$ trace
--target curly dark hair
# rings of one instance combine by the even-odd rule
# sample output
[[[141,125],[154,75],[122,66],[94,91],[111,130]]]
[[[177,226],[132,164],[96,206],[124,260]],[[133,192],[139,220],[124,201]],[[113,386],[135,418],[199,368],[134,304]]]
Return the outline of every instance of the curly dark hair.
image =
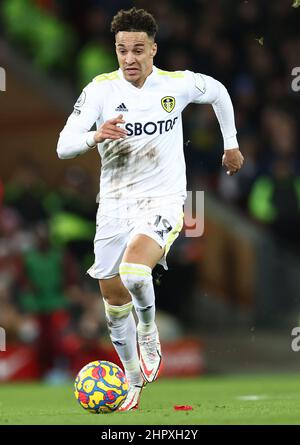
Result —
[[[134,7],[128,10],[120,10],[113,18],[111,25],[111,30],[115,35],[120,31],[142,32],[146,32],[148,36],[154,39],[158,28],[157,24],[154,18],[150,13],[143,9],[137,9]]]

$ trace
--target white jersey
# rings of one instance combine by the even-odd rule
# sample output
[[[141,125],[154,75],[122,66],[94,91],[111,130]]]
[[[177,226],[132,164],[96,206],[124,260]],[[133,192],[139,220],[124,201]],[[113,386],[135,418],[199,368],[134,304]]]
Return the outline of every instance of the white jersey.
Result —
[[[238,148],[232,103],[226,89],[222,84],[211,77],[189,71],[166,72],[154,67],[141,88],[137,88],[125,79],[121,70],[97,76],[91,83],[86,86],[76,103],[73,111],[60,135],[57,150],[60,158],[71,158],[83,153],[94,145],[93,138],[95,132],[89,131],[94,122],[98,129],[104,121],[122,114],[125,121],[123,125],[127,131],[127,137],[115,141],[109,140],[97,145],[101,160],[100,194],[99,207],[101,214],[127,217],[134,216],[137,211],[162,205],[162,203],[183,202],[186,195],[186,181],[181,112],[191,102],[212,104],[219,122],[223,136],[225,149]]]

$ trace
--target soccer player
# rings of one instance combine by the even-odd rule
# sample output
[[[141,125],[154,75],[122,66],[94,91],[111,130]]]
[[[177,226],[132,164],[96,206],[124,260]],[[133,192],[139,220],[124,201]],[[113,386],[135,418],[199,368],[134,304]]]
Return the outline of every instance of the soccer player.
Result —
[[[99,203],[96,220],[97,224],[94,244],[95,262],[88,272],[91,277],[98,279],[104,303],[110,337],[123,365],[130,385],[127,397],[120,410],[127,411],[137,408],[144,382],[151,383],[157,378],[162,364],[161,350],[158,331],[155,322],[155,297],[151,271],[158,262],[167,270],[166,255],[183,226],[183,206],[186,195],[186,181],[181,112],[189,103],[212,104],[221,128],[224,141],[224,151],[222,162],[230,176],[242,167],[243,157],[238,147],[232,102],[226,89],[221,83],[209,76],[189,71],[167,72],[154,66],[153,61],[157,51],[155,40],[157,25],[151,14],[142,9],[120,10],[112,20],[111,30],[115,35],[115,45],[119,67],[117,71],[99,75],[85,87],[60,135],[57,148],[59,159],[72,158],[97,148],[101,158],[101,169]],[[133,306],[138,320],[137,327],[132,311]],[[97,131],[89,131],[96,121]]]

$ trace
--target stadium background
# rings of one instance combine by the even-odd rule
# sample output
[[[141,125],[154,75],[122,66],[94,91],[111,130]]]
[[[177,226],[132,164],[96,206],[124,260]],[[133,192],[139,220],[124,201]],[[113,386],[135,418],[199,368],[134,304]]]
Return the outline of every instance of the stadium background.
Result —
[[[216,77],[228,88],[234,104],[239,143],[245,158],[244,168],[235,176],[229,178],[221,167],[222,141],[217,122],[211,107],[191,105],[184,112],[184,147],[187,165],[188,190],[205,190],[205,234],[199,238],[186,238],[182,234],[173,247],[169,257],[169,273],[156,269],[154,275],[157,294],[158,320],[166,356],[165,376],[259,372],[299,371],[299,354],[291,349],[292,329],[300,324],[300,200],[299,143],[300,92],[292,89],[292,69],[300,65],[299,9],[292,7],[292,0],[257,1],[235,1],[167,0],[156,2],[121,0],[112,1],[96,0],[1,0],[0,66],[6,70],[6,91],[1,91],[0,124],[1,151],[0,174],[0,326],[6,330],[7,350],[0,352],[0,381],[38,379],[55,384],[69,379],[88,361],[101,358],[116,360],[108,339],[103,309],[96,282],[84,274],[93,261],[93,239],[100,164],[97,153],[89,153],[75,160],[59,161],[55,152],[58,135],[82,87],[94,76],[117,68],[109,22],[118,9],[136,5],[153,12],[159,23],[157,66],[166,70],[189,69]]]

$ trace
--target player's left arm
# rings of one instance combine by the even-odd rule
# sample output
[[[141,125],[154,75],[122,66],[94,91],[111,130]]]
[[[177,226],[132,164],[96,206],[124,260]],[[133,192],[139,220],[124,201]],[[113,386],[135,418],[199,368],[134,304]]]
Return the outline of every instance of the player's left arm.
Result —
[[[194,87],[191,92],[191,101],[197,103],[210,104],[212,105],[220,126],[224,142],[224,153],[222,157],[222,164],[227,170],[227,175],[232,175],[239,171],[243,164],[244,158],[240,150],[236,135],[236,131],[233,106],[229,93],[223,84],[212,77],[201,74],[193,73],[194,83]]]

